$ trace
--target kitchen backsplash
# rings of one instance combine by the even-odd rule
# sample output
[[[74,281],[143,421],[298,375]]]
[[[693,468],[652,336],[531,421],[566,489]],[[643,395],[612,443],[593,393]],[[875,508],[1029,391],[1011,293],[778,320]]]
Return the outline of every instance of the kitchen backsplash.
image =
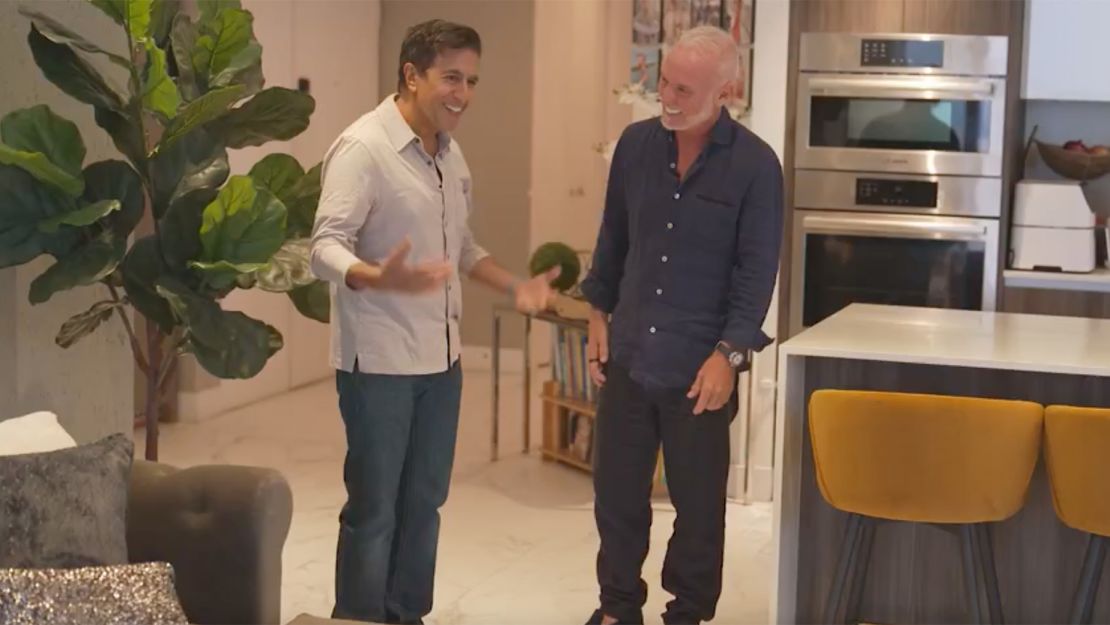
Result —
[[[1037,127],[1037,140],[1063,145],[1068,140],[1081,140],[1088,146],[1103,145],[1110,146],[1110,102],[1088,102],[1034,101],[1026,101],[1026,118],[1025,139]],[[1110,174],[1088,184],[1085,189],[1088,202],[1096,213],[1110,217]],[[1024,177],[1038,179],[1061,179],[1045,165],[1034,147],[1030,152],[1025,164]]]

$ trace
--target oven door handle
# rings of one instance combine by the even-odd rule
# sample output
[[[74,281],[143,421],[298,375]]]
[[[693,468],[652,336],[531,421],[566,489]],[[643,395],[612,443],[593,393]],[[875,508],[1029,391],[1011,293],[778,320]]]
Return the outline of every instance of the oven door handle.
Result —
[[[951,95],[961,98],[991,98],[994,94],[994,84],[989,81],[929,77],[907,78],[828,77],[811,77],[808,82],[809,92],[825,95],[834,95],[872,97],[887,95],[902,97],[907,93],[923,99],[933,99],[941,95]]]
[[[917,238],[954,238],[983,239],[989,234],[986,225],[971,223],[939,222],[935,221],[910,219],[860,218],[829,217],[825,216],[805,216],[803,222],[803,228],[808,232],[836,234],[848,234],[853,233],[887,235],[907,235]]]

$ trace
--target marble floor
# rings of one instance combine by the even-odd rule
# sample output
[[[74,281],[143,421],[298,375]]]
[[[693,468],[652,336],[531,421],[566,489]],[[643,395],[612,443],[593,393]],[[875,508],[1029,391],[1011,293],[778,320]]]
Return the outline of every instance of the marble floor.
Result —
[[[577,470],[541,461],[538,452],[521,454],[521,375],[504,374],[502,386],[502,455],[496,463],[489,460],[490,374],[478,370],[467,371],[452,491],[443,513],[434,608],[424,622],[437,625],[522,624],[572,624],[584,622],[598,602],[593,566],[598,543],[592,517],[592,489],[589,477]],[[198,423],[168,424],[161,429],[160,460],[179,466],[218,462],[276,467],[288,478],[294,495],[294,517],[284,553],[282,618],[285,623],[304,611],[321,616],[329,614],[333,600],[334,558],[338,511],[345,499],[341,469],[345,446],[335,399],[334,383],[329,380]],[[728,504],[724,587],[714,624],[766,623],[768,614],[771,520],[771,504]],[[660,569],[674,516],[673,508],[663,499],[655,502],[651,549],[643,572],[650,591],[644,614],[648,623],[656,623],[669,596],[661,588]],[[534,423],[532,440],[538,442],[539,425]]]

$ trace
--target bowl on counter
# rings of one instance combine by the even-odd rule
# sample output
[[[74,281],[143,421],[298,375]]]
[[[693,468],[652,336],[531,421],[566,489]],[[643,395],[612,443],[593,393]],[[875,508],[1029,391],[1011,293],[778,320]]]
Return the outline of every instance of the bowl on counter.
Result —
[[[1034,140],[1042,159],[1049,168],[1059,175],[1072,180],[1085,181],[1096,179],[1110,172],[1110,154],[1092,154],[1076,150],[1070,150],[1058,145]]]

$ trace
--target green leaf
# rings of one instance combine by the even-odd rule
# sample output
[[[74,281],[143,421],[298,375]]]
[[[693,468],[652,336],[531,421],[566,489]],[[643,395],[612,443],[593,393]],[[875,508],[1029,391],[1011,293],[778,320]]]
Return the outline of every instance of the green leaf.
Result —
[[[239,100],[244,90],[243,86],[237,85],[211,91],[191,102],[182,109],[166,131],[155,151],[160,152],[167,149],[195,128],[226,114],[231,105]]]
[[[131,121],[130,117],[106,108],[96,107],[94,111],[94,118],[97,124],[108,133],[117,149],[128,158],[133,166],[137,169],[145,169],[146,157],[145,143],[139,126]]]
[[[112,199],[101,201],[87,205],[75,211],[53,217],[40,223],[39,228],[42,232],[53,233],[57,231],[61,225],[80,227],[91,225],[111,213],[119,210],[122,206],[120,201]]]
[[[241,9],[241,4],[240,0],[198,0],[197,3],[200,11],[201,19],[210,19],[214,17],[223,9]]]
[[[203,278],[203,284],[215,291],[223,291],[239,284],[239,277],[243,275],[252,275],[268,266],[264,263],[245,263],[237,264],[226,261],[220,261],[212,263],[197,261],[189,261],[189,267],[199,272]]]
[[[312,283],[317,280],[311,272],[310,261],[310,252],[311,242],[309,238],[287,240],[274,255],[269,263],[255,271],[256,285],[263,290],[271,292],[288,292]]]
[[[275,153],[265,157],[253,166],[249,173],[257,187],[266,188],[288,206],[291,192],[296,184],[305,174],[304,170],[296,159],[289,154]]]
[[[105,50],[76,33],[63,24],[46,15],[22,5],[19,9],[20,13],[32,20],[42,34],[53,42],[61,44],[69,44],[76,48],[89,53],[105,55],[109,60],[124,69],[130,69],[130,63],[128,59],[120,55]]]
[[[258,42],[253,40],[233,56],[227,66],[215,76],[210,78],[209,87],[218,87],[243,82],[245,77],[253,70],[261,68],[262,47]]]
[[[258,146],[272,140],[288,140],[303,132],[309,123],[309,118],[316,107],[313,97],[298,91],[279,87],[273,87],[260,92],[240,107],[235,109],[212,124],[212,131],[222,138],[228,148],[241,148],[249,146]]]
[[[250,378],[261,371],[269,357],[282,347],[281,335],[273,328],[240,312],[223,311],[215,301],[197,294],[176,280],[167,277],[158,281],[156,288],[159,295],[169,302],[174,314],[186,328],[189,350],[193,352],[201,366],[210,373],[221,378]]]
[[[93,204],[105,200],[119,200],[120,210],[108,214],[105,220],[106,225],[120,238],[127,238],[143,217],[145,206],[145,200],[141,180],[137,173],[125,162],[117,160],[108,160],[91,164],[83,171],[86,184],[83,198],[86,203]]]
[[[118,302],[110,300],[104,300],[94,304],[87,310],[71,317],[64,323],[55,339],[56,344],[63,348],[68,348],[81,339],[95,331],[101,324],[109,319],[116,310],[122,306],[124,302]]]
[[[239,69],[245,69],[244,64],[253,53],[245,52],[254,40],[253,29],[253,17],[249,12],[239,9],[225,8],[212,15],[202,16],[199,26],[199,34],[191,56],[191,63],[200,84],[207,87],[215,86],[215,78],[232,66],[233,61],[238,61]],[[240,57],[245,53],[248,57]]]
[[[83,182],[81,178],[73,176],[55,165],[42,153],[16,150],[4,144],[0,144],[0,164],[17,166],[25,170],[39,180],[55,186],[71,196],[79,196],[83,190]]]
[[[180,11],[181,4],[180,0],[153,0],[150,23],[150,35],[160,48],[165,48],[175,19]]]
[[[142,43],[149,39],[152,7],[152,0],[125,0],[127,13],[126,18],[128,31],[132,41],[137,44]]]
[[[50,244],[50,237],[39,231],[37,224],[68,208],[61,199],[24,170],[13,166],[0,165],[0,268],[23,264],[45,252]]]
[[[32,24],[28,39],[34,59],[47,79],[68,95],[84,103],[122,113],[124,106],[122,98],[89,63],[80,57],[69,45],[56,43],[46,37]]]
[[[205,208],[200,233],[203,252],[199,260],[207,262],[227,261],[234,264],[253,263],[266,263],[282,245],[285,239],[286,208],[270,191],[255,188],[251,178],[246,176],[233,176],[220,192],[216,199]]]
[[[23,152],[37,152],[43,154],[52,164],[75,177],[80,177],[86,150],[80,132],[76,124],[57,115],[47,105],[39,105],[14,111],[6,115],[0,123],[0,140],[9,147]]]
[[[192,199],[188,199],[174,203],[160,220],[160,241],[165,262],[176,272],[185,272],[190,262],[201,254],[200,232],[203,211],[206,204]]]
[[[186,199],[200,201],[203,207],[215,199],[221,185],[227,180],[230,170],[226,149],[208,133],[198,128],[171,148],[170,152],[159,155],[154,168],[157,184],[156,216],[161,217],[163,206],[167,207]]]
[[[118,24],[124,25],[127,12],[126,0],[90,0],[91,3],[105,13]]]
[[[183,98],[187,101],[193,101],[203,93],[197,83],[197,77],[192,62],[192,54],[196,47],[196,42],[198,35],[197,27],[188,16],[182,13],[177,15],[174,19],[171,35],[171,43],[177,74],[177,85]]]
[[[148,57],[146,71],[146,76],[143,82],[143,93],[142,97],[144,106],[161,114],[167,119],[173,119],[182,101],[176,85],[167,73],[165,52],[156,46],[152,41],[147,41],[146,48]]]
[[[306,237],[311,235],[321,192],[321,178],[322,164],[318,164],[311,169],[294,186],[290,193],[290,198],[287,204],[288,218],[287,234],[291,237]]]
[[[168,334],[172,332],[176,322],[169,305],[155,290],[155,283],[166,274],[164,263],[159,254],[157,241],[153,234],[136,240],[124,258],[121,268],[124,287],[133,306],[149,320],[157,324],[162,331]]]
[[[318,280],[308,285],[302,286],[287,293],[289,297],[298,311],[306,317],[326,324],[330,322],[330,285],[327,281]]]
[[[29,297],[31,304],[38,304],[48,301],[55,293],[79,286],[91,284],[99,281],[115,270],[124,256],[126,242],[115,238],[110,234],[90,241],[72,253],[61,258],[31,283]]]

